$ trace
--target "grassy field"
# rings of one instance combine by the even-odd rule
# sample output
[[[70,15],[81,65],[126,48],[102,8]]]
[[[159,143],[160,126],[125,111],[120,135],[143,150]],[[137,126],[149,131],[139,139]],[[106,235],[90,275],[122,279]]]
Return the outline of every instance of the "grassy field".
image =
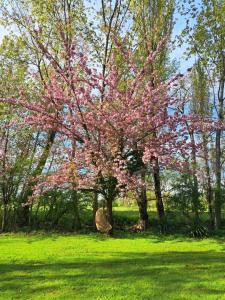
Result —
[[[33,234],[28,235],[22,234],[0,235],[0,299],[110,299],[185,299],[189,300],[194,299],[225,299],[225,238],[216,239],[194,240],[182,237],[162,237],[149,234],[138,234],[134,235],[118,233],[113,239],[98,234],[82,235]]]

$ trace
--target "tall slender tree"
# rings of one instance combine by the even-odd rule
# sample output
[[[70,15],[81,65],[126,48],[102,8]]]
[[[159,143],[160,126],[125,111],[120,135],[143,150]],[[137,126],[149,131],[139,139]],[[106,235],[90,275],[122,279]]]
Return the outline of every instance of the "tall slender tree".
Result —
[[[154,51],[162,38],[168,37],[168,42],[172,31],[173,23],[174,0],[154,0],[148,1],[144,0],[140,1],[135,1],[131,1],[131,9],[133,20],[133,32],[136,43],[137,55],[137,59],[142,56],[146,57],[149,55],[149,51]],[[168,72],[167,68],[168,58],[168,46],[166,46],[154,62],[155,63],[150,64],[146,76],[150,78],[151,83],[153,87],[157,87],[157,85],[161,80],[165,79]],[[160,163],[158,157],[152,156],[150,162],[152,166],[156,199],[156,204],[161,230],[165,231],[165,215],[161,189],[160,174]],[[143,190],[139,196],[139,202],[146,202],[146,191]],[[146,170],[142,169],[142,175],[143,179],[146,175]],[[147,204],[145,204],[146,210],[145,214],[147,217]],[[157,131],[155,131],[153,136],[157,137]],[[155,76],[157,72],[157,77]]]
[[[210,103],[210,94],[208,81],[207,76],[199,60],[193,67],[191,72],[192,88],[191,107],[191,111],[196,114],[201,116],[211,118],[212,116],[212,103]],[[213,229],[214,224],[214,220],[213,205],[212,182],[210,168],[210,155],[208,146],[209,144],[210,137],[209,133],[202,133],[203,151],[203,155],[205,167],[205,175],[206,181],[204,185],[205,192],[207,200],[210,222]]]
[[[198,60],[200,60],[209,80],[209,87],[211,91],[212,102],[214,106],[213,116],[216,116],[219,122],[223,123],[224,119],[224,106],[225,74],[225,55],[224,51],[225,47],[225,29],[224,22],[225,4],[223,0],[209,1],[203,0],[199,6],[193,0],[190,5],[192,6],[188,7],[190,13],[187,18],[193,17],[196,21],[192,26],[187,20],[187,25],[183,33],[187,38],[189,45],[189,55],[196,55]],[[215,200],[214,204],[215,208],[214,223],[216,228],[220,228],[221,212],[221,208],[223,203],[222,180],[222,171],[224,163],[222,159],[224,131],[220,128],[218,128],[215,137],[215,174],[216,180],[215,189]]]

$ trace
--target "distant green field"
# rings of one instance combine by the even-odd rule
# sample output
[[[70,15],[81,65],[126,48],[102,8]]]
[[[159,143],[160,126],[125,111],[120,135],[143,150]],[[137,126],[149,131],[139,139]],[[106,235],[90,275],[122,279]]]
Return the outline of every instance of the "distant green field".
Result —
[[[34,235],[16,234],[0,235],[0,299],[108,299],[130,299],[184,299],[188,300],[195,299],[225,299],[225,238],[198,240],[194,240],[182,237],[163,236],[154,236],[150,234],[134,234],[116,233],[116,237],[110,238],[98,234],[82,235],[74,235],[38,234]]]

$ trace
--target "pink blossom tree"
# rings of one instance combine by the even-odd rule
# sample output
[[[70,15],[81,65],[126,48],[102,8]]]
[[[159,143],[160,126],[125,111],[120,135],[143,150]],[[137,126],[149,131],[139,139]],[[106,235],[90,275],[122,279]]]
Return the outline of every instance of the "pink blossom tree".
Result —
[[[124,45],[116,42],[116,51],[120,51],[128,74],[123,74],[115,62],[114,55],[108,64],[108,76],[103,77],[88,59],[88,50],[81,52],[75,43],[68,44],[65,38],[63,57],[67,57],[62,65],[56,60],[39,38],[39,30],[34,33],[35,41],[52,68],[51,76],[42,95],[37,96],[38,102],[29,102],[23,94],[18,98],[1,99],[1,101],[22,106],[27,113],[23,121],[38,130],[53,130],[64,143],[62,159],[58,168],[40,184],[36,188],[36,194],[55,186],[64,187],[70,185],[74,192],[75,198],[77,189],[102,188],[105,178],[112,178],[109,193],[105,193],[108,213],[110,222],[112,223],[112,201],[118,191],[123,192],[129,189],[138,190],[145,182],[142,175],[142,166],[154,164],[155,157],[167,167],[182,168],[183,162],[182,157],[190,155],[191,143],[187,142],[188,131],[192,126],[196,130],[206,130],[212,125],[196,116],[182,114],[177,107],[177,98],[171,95],[171,91],[181,76],[180,73],[170,80],[162,82],[155,87],[145,76],[149,66],[156,58],[165,45],[166,39],[162,40],[155,51],[150,51],[147,59],[143,59],[142,68],[135,60],[135,56],[131,50],[126,50]],[[147,220],[144,207],[139,207],[141,221],[146,225]],[[138,156],[139,164],[134,169],[132,160]],[[153,133],[157,132],[157,136]]]

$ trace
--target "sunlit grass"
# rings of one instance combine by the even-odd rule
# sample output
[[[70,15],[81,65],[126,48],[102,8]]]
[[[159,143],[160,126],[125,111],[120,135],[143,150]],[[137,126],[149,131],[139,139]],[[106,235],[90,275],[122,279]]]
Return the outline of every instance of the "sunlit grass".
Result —
[[[125,234],[119,233],[113,239],[99,234],[81,235],[46,235],[42,234],[36,235],[13,234],[0,236],[0,299],[141,299],[225,299],[225,244],[223,238],[218,239],[194,240],[182,237],[162,236],[155,236],[148,234]]]

